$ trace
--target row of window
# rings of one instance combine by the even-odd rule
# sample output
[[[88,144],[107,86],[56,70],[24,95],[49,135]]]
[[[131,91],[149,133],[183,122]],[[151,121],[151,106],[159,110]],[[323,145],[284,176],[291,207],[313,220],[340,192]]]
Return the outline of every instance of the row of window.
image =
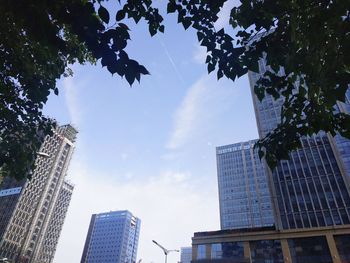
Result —
[[[318,236],[316,237],[288,239],[288,244],[290,252],[292,258],[292,262],[305,263],[315,262],[320,263],[331,263],[333,262],[326,238],[323,236]],[[280,240],[261,240],[257,241],[249,241],[250,253],[250,258],[252,263],[271,262],[278,263],[282,263],[284,262],[282,249]],[[211,244],[210,251],[210,259],[233,259],[237,262],[245,262],[243,242],[227,242],[221,243]],[[341,262],[349,262],[350,258],[350,235],[335,235],[334,238],[340,259]],[[197,260],[203,259],[207,259],[206,245],[198,245],[197,250]]]

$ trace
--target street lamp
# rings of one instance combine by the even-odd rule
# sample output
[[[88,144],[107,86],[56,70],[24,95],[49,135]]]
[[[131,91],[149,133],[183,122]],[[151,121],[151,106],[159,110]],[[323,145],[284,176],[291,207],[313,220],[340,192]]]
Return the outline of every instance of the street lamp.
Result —
[[[167,255],[171,252],[179,252],[179,250],[169,250],[165,248],[154,240],[151,241],[156,244],[156,245],[162,249],[165,255],[165,263],[167,263]]]

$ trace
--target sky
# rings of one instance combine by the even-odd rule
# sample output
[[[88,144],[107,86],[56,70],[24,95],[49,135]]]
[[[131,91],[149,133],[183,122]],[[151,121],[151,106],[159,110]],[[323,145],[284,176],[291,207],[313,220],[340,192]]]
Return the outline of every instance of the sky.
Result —
[[[136,27],[130,20],[128,24],[131,29],[131,39],[127,48],[130,57],[144,65],[152,74],[141,78],[141,84],[136,83],[131,88],[126,80],[112,75],[98,63],[94,65],[73,65],[74,76],[59,80],[58,85],[60,92],[59,96],[51,95],[45,109],[45,114],[57,119],[60,124],[71,123],[79,131],[74,154],[66,177],[75,184],[75,188],[58,245],[54,262],[80,262],[91,214],[115,210],[128,210],[141,219],[141,229],[138,250],[138,258],[147,263],[164,262],[164,253],[152,243],[153,239],[169,249],[177,249],[191,245],[191,238],[194,232],[216,230],[220,229],[215,147],[257,138],[257,131],[249,85],[248,76],[244,76],[234,82],[224,79],[217,81],[215,72],[208,76],[205,61],[205,50],[199,46],[194,30],[186,30],[176,23],[175,15],[166,16],[165,34],[159,34],[151,38],[147,32],[147,26],[141,21]],[[216,28],[227,27],[230,7],[234,5],[236,1],[231,1],[222,9]],[[168,256],[168,263],[179,262],[180,254],[174,252]],[[160,8],[164,5],[163,1],[158,1]],[[114,4],[118,1],[109,1]]]

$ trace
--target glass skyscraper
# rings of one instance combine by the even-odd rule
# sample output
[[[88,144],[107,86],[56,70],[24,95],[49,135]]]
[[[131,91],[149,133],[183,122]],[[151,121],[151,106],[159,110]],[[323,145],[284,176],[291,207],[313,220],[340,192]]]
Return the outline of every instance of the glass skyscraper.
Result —
[[[180,262],[178,263],[191,263],[192,257],[192,247],[181,247]]]
[[[221,225],[221,229],[246,228],[268,226],[272,226],[274,222],[270,196],[266,173],[263,162],[261,162],[258,156],[257,151],[253,149],[256,140],[221,146],[216,148],[217,168],[219,192],[220,215]]]
[[[302,147],[299,149],[290,153],[290,160],[282,160],[274,170],[267,169],[271,194],[274,207],[276,225],[281,229],[286,229],[316,227],[349,224],[350,222],[350,193],[349,189],[350,149],[350,141],[339,136],[334,138],[327,134],[320,132],[319,134],[302,138]],[[281,106],[283,102],[283,98],[276,100],[270,95],[266,95],[261,103],[253,92],[256,81],[260,78],[260,74],[250,72],[249,76],[259,134],[260,137],[264,137],[267,133],[276,127],[280,120]],[[270,68],[266,67],[265,63],[262,59],[259,64],[261,74]],[[339,103],[339,110],[347,111],[348,104]]]
[[[84,248],[82,256],[81,263],[103,263],[107,262],[112,263],[136,263],[138,242],[140,229],[140,219],[134,216],[128,211],[114,211],[92,215]]]

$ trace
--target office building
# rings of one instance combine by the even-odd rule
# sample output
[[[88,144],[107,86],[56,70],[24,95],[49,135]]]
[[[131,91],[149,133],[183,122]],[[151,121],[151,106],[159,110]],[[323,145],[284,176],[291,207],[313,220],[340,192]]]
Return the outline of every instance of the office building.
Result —
[[[256,140],[244,142],[218,147],[216,149],[217,169],[219,192],[220,215],[221,229],[228,229],[252,227],[272,226],[274,222],[273,214],[266,172],[263,161],[262,163],[258,156],[257,151],[253,149]]]
[[[114,263],[135,263],[136,261],[140,227],[140,219],[134,216],[128,211],[114,211],[92,215],[83,252],[81,260],[81,263],[103,263],[107,262]]]
[[[70,160],[73,153],[77,131],[70,125],[59,126],[54,132],[52,136],[47,136],[42,145],[35,161],[35,169],[32,174],[32,179],[18,182],[10,178],[4,178],[1,184],[0,193],[0,257],[7,257],[11,262],[38,263],[48,263],[53,261],[54,256],[57,244],[71,197],[74,186],[65,179]]]
[[[274,170],[267,169],[268,177],[275,215],[275,223],[279,229],[287,229],[317,227],[341,225],[350,224],[350,207],[349,166],[350,157],[349,140],[339,137],[334,138],[327,134],[320,132],[319,134],[301,138],[302,147],[290,153],[290,160],[282,160]],[[276,100],[270,95],[266,95],[261,103],[253,92],[256,81],[261,77],[258,73],[250,72],[249,76],[257,122],[260,139],[276,127],[279,122],[281,113],[281,106],[283,102],[283,97]],[[261,60],[259,64],[261,74],[270,68],[265,66],[265,61]],[[342,109],[346,110],[346,104],[339,104]]]
[[[194,233],[192,240],[193,263],[260,263],[264,262],[279,263],[345,263],[350,262],[350,225],[341,225],[339,226],[328,226],[317,228],[309,228],[282,230],[277,230],[273,227],[247,228],[243,229],[227,230]]]
[[[192,247],[181,247],[180,254],[181,252],[180,257],[180,263],[191,263],[192,257]]]
[[[344,170],[345,170],[347,175],[350,176],[350,140],[343,137],[339,135],[338,134],[335,138],[336,143],[338,152],[340,157],[343,162],[344,166]],[[350,114],[350,84],[348,89],[345,95],[345,102],[338,102],[337,105],[337,111],[345,113]]]

